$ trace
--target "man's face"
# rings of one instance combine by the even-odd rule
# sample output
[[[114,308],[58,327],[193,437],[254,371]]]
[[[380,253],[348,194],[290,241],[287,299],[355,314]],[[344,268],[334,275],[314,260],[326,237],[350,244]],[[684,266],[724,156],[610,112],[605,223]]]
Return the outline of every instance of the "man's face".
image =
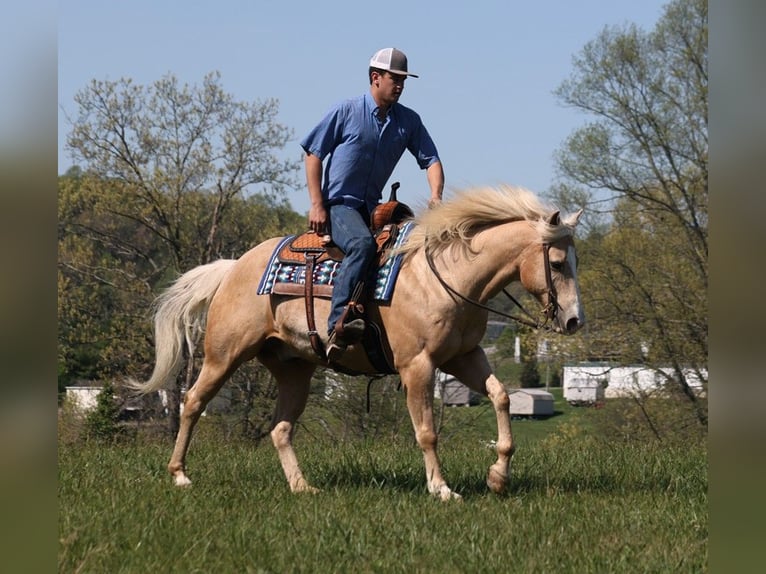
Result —
[[[372,79],[380,98],[389,105],[398,101],[404,88],[404,84],[407,78],[405,75],[394,74],[389,72],[383,72]]]

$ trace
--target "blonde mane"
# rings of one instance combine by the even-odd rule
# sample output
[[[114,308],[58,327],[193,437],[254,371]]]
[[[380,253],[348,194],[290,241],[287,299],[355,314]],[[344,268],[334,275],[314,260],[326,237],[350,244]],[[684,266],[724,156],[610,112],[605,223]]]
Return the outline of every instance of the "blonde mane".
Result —
[[[457,244],[467,252],[471,252],[470,246],[472,238],[483,229],[512,221],[527,220],[539,232],[542,242],[552,241],[574,233],[574,226],[564,221],[557,225],[550,225],[545,219],[557,210],[543,203],[535,194],[523,188],[504,185],[497,187],[487,187],[459,190],[453,198],[423,212],[415,220],[416,225],[405,244],[395,251],[406,257],[419,250],[427,243],[430,250],[436,253],[453,244]]]

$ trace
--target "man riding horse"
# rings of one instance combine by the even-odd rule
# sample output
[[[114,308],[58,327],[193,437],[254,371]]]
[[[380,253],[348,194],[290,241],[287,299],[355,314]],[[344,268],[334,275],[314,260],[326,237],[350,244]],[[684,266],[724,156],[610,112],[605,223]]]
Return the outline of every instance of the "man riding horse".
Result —
[[[331,361],[336,361],[350,344],[360,340],[365,328],[365,321],[348,313],[354,306],[354,293],[359,291],[359,284],[371,284],[369,275],[375,271],[376,244],[370,230],[370,214],[381,199],[383,189],[405,149],[412,153],[421,169],[425,169],[431,192],[430,206],[441,201],[444,184],[444,173],[435,145],[417,113],[398,103],[407,77],[419,77],[409,72],[406,55],[395,47],[377,51],[370,60],[368,73],[370,88],[368,93],[337,103],[300,143],[305,152],[305,168],[311,205],[308,218],[310,229],[319,234],[331,233],[333,242],[346,254],[335,282],[328,321],[329,342],[326,354]],[[322,181],[322,166],[327,160]]]

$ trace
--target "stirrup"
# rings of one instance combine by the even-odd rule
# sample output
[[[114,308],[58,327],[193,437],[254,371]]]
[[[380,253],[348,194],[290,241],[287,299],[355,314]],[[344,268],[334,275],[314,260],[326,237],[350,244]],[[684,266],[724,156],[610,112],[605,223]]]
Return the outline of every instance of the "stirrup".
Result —
[[[333,332],[337,335],[337,340],[341,341],[347,345],[357,342],[362,339],[366,326],[365,320],[361,318],[357,318],[343,324],[340,333],[337,329]]]
[[[337,328],[332,331],[329,338],[326,352],[328,359],[333,362],[339,360],[346,350],[348,345],[356,343],[362,339],[366,327],[365,320],[358,318],[342,325],[342,335],[338,332]]]

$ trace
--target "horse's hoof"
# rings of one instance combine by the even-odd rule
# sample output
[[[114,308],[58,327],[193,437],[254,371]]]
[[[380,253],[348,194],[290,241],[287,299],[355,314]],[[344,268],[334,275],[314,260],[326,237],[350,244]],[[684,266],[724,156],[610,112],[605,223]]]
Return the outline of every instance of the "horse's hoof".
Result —
[[[447,495],[443,494],[442,493],[441,500],[443,501],[454,500],[458,501],[462,501],[462,496],[459,494],[455,492],[450,490]]]
[[[436,497],[443,501],[454,500],[462,500],[462,496],[457,493],[453,491],[445,484],[431,493]]]
[[[321,490],[312,486],[308,486],[296,492],[312,494],[317,494],[321,492]]]
[[[302,481],[290,489],[295,493],[303,493],[316,494],[321,492],[321,490],[310,485],[306,481]]]
[[[174,476],[174,482],[175,486],[182,487],[186,487],[191,486],[192,482],[185,474],[181,473]]]

